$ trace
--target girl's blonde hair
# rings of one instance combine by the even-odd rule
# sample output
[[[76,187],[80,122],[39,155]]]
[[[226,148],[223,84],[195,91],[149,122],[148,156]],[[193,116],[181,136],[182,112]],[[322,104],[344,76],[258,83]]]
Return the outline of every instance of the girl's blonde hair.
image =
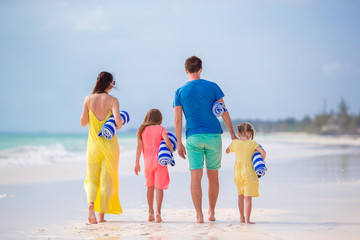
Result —
[[[138,136],[142,141],[142,137],[141,137],[143,130],[144,132],[145,127],[152,125],[160,125],[162,122],[162,115],[159,109],[150,109],[146,114],[143,122],[139,128],[138,135]]]
[[[247,122],[246,122],[242,123],[242,124],[238,126],[238,131],[241,136],[245,136],[249,138],[250,137],[246,134],[251,134],[251,139],[253,139],[254,138],[255,130],[253,126],[249,123]]]

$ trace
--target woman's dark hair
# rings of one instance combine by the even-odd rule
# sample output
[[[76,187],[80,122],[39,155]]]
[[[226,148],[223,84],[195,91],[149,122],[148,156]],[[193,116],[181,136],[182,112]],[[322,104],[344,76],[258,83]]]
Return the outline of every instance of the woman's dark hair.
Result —
[[[138,135],[138,136],[142,141],[142,133],[147,126],[154,125],[160,125],[162,122],[162,115],[159,109],[150,109],[147,113],[142,124],[139,128]]]
[[[202,60],[199,58],[195,56],[190,56],[185,62],[185,67],[189,73],[194,73],[199,71],[202,67]]]
[[[97,78],[96,84],[93,90],[92,94],[97,93],[105,93],[105,91],[109,86],[113,80],[113,75],[110,73],[105,71],[100,73],[99,74]]]

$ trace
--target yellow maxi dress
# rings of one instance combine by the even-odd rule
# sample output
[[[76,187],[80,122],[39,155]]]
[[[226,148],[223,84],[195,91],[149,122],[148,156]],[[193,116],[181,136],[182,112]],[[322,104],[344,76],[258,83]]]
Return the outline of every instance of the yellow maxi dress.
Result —
[[[87,160],[87,172],[84,187],[87,194],[88,202],[94,202],[94,208],[96,212],[103,213],[121,214],[122,210],[119,199],[118,192],[119,187],[118,174],[119,155],[120,151],[117,137],[116,135],[110,140],[108,140],[104,137],[98,137],[98,133],[108,118],[113,114],[110,110],[105,120],[99,121],[90,108],[89,110],[89,131],[86,156]]]

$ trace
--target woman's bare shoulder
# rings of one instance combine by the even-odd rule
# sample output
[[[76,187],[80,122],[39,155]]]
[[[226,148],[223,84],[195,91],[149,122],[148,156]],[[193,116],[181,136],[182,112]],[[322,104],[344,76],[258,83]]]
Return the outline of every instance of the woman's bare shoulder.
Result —
[[[90,95],[86,96],[85,95],[84,102],[85,103],[89,103],[90,97]]]
[[[109,94],[107,95],[114,100],[116,99],[117,101],[117,98]]]
[[[111,101],[115,102],[113,103],[118,103],[118,99],[116,97],[109,95],[108,96],[110,97]]]

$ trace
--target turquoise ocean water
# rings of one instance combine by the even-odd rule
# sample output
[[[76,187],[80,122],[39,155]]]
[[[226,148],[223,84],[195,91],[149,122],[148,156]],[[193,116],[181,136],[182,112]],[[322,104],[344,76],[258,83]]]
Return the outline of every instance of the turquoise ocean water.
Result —
[[[47,165],[53,163],[60,163],[63,161],[78,161],[85,156],[88,134],[61,134],[39,133],[24,134],[16,133],[0,133],[0,167],[16,167],[38,165]],[[118,137],[120,145],[125,149],[129,149],[129,146],[136,144],[136,136],[133,134],[119,134]]]
[[[284,165],[284,163],[304,166],[317,164],[324,171],[318,173],[326,175],[330,171],[338,172],[329,174],[330,177],[338,176],[352,179],[360,177],[360,142],[359,138],[352,137],[324,136],[301,134],[267,134],[265,135],[257,134],[254,139],[262,144],[267,152],[267,158],[268,166],[271,170],[272,165]],[[68,163],[85,162],[87,139],[87,133],[76,134],[72,133],[68,134],[55,134],[43,133],[21,134],[17,133],[11,134],[0,133],[0,168],[10,168]],[[136,133],[120,133],[117,135],[120,147],[120,175],[132,174],[136,150]],[[233,169],[233,164],[234,156],[223,153],[222,168],[229,170]],[[182,160],[175,154],[175,159],[178,164],[170,171],[188,171],[187,161]],[[228,134],[223,134],[223,152],[231,141]],[[331,159],[337,160],[332,163]]]

